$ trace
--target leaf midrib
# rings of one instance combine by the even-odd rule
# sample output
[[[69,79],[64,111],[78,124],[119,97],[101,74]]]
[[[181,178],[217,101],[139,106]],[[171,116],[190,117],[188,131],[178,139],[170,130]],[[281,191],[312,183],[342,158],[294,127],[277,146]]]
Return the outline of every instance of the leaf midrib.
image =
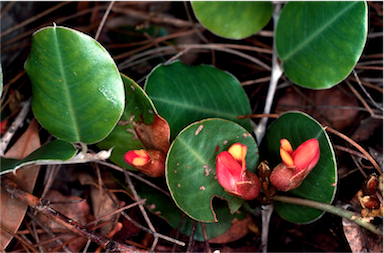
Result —
[[[152,101],[155,101],[170,105],[177,106],[177,107],[193,111],[197,111],[212,115],[215,115],[215,117],[222,116],[222,117],[237,118],[238,114],[236,113],[225,113],[217,110],[221,109],[219,108],[210,108],[204,109],[204,107],[200,106],[195,106],[194,104],[190,103],[184,103],[178,102],[180,101],[158,98],[160,97],[155,98],[151,97]]]
[[[305,40],[301,41],[303,42],[296,45],[298,46],[287,55],[285,56],[283,60],[286,61],[289,59],[306,46],[316,38],[326,29],[329,27],[335,22],[346,12],[360,2],[357,1],[346,8],[341,12],[340,11],[339,15],[336,15],[330,20],[321,27],[314,33]]]
[[[71,117],[73,124],[74,130],[75,128],[76,139],[80,140],[79,131],[79,127],[78,123],[74,114],[74,108],[67,82],[67,76],[64,70],[63,59],[59,45],[58,35],[57,32],[57,28],[54,28],[53,30],[55,34],[54,35],[55,43],[57,51],[58,58],[59,58],[57,62],[59,66],[58,67],[60,73],[63,78],[63,85],[65,96],[68,102],[69,112],[69,116]]]

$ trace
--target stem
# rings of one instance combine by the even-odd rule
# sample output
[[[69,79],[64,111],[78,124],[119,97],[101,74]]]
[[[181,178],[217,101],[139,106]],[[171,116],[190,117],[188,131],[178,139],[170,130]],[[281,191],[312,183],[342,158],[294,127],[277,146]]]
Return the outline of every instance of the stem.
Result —
[[[275,195],[272,199],[275,201],[305,206],[328,212],[349,220],[359,225],[376,234],[380,235],[384,234],[382,228],[377,227],[374,225],[364,220],[360,215],[360,214],[343,209],[329,204],[315,201],[311,200],[292,197],[277,195]]]
[[[268,241],[269,231],[270,218],[272,214],[274,209],[272,204],[269,204],[263,207],[261,212],[262,214],[262,229],[261,233],[262,247],[262,252],[265,253],[267,252]]]
[[[265,105],[263,114],[268,114],[270,113],[274,97],[278,81],[283,72],[283,70],[279,64],[277,57],[275,36],[274,35],[273,46],[272,63],[271,76]],[[272,204],[265,207],[266,209],[262,211],[262,233],[261,237],[262,241],[262,252],[267,252],[269,230],[270,218],[274,208]],[[258,125],[254,131],[256,138],[257,143],[260,144],[262,139],[265,134],[268,118],[269,117],[263,117]],[[278,21],[281,11],[281,4],[277,2],[274,6],[273,14],[272,15],[274,26],[274,32],[275,34]]]
[[[274,97],[278,81],[282,74],[284,69],[279,65],[277,57],[275,35],[274,37],[273,45],[272,64],[271,77],[270,81],[264,109],[263,113],[268,114],[270,113]],[[255,131],[257,143],[261,144],[260,143],[265,133],[268,119],[267,117],[262,118]],[[274,30],[276,33],[276,28],[281,11],[281,3],[276,3],[274,9],[272,17],[274,24]]]

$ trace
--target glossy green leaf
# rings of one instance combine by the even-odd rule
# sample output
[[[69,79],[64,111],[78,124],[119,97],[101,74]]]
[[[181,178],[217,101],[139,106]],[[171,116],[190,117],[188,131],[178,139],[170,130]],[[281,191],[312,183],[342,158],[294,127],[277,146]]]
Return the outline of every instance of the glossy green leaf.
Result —
[[[62,140],[54,140],[42,146],[23,159],[22,160],[0,157],[0,161],[1,167],[0,175],[12,172],[14,172],[21,167],[30,164],[38,162],[51,161],[65,161],[71,159],[75,155],[77,150],[72,144]]]
[[[141,141],[136,135],[132,122],[142,122],[148,125],[153,122],[156,111],[151,101],[140,86],[136,84],[133,80],[122,74],[122,78],[125,88],[126,103],[124,112],[119,122],[111,133],[102,141],[96,145],[101,149],[107,149],[114,148],[109,159],[116,164],[121,167],[133,170],[137,170],[124,161],[123,156],[127,151],[141,149],[145,147]]]
[[[180,61],[169,65],[160,65],[152,71],[147,80],[144,88],[148,95],[152,100],[159,113],[169,124],[171,131],[171,139],[174,139],[178,132],[189,124],[193,122],[207,118],[221,118],[230,120],[238,123],[249,131],[252,130],[248,119],[237,119],[238,115],[243,115],[250,114],[251,110],[248,98],[244,90],[237,79],[232,75],[228,73],[206,65],[192,66],[183,65]]]
[[[276,30],[276,47],[279,57],[283,62],[285,74],[295,83],[301,86],[314,89],[323,89],[331,87],[340,82],[348,76],[359,59],[365,44],[367,36],[368,10],[366,2],[362,1],[333,1],[321,2],[313,1],[297,2],[293,1],[286,4],[280,16]]]
[[[141,198],[145,198],[148,210],[162,218],[171,226],[176,229],[178,229],[180,221],[182,218],[183,212],[176,206],[171,197],[139,181],[134,185]],[[231,214],[226,202],[222,200],[216,199],[214,205],[218,220],[218,222],[212,223],[207,223],[206,226],[207,238],[210,239],[214,238],[226,232],[231,227],[233,219],[242,220],[245,216],[245,211],[243,210],[239,211],[234,214]],[[186,215],[180,228],[180,232],[188,236],[190,235],[194,220],[187,216]],[[200,241],[204,241],[204,234],[199,223],[195,232],[194,239]]]
[[[95,143],[106,137],[114,127],[123,112],[124,106],[124,87],[118,70],[113,60],[109,54],[99,43],[89,36],[77,31],[63,27],[54,26],[42,29],[34,33],[30,55],[25,65],[26,71],[31,80],[33,92],[32,108],[35,116],[44,128],[57,137],[72,142]]]
[[[193,1],[192,6],[197,19],[210,31],[215,34],[226,38],[235,39],[242,39],[248,37],[262,29],[267,24],[271,18],[272,10],[273,7],[271,2],[253,1]]]
[[[206,119],[194,123],[183,129],[173,142],[168,153],[166,164],[166,179],[168,187],[177,206],[193,219],[204,222],[213,222],[217,220],[215,212],[212,208],[212,198],[217,197],[227,200],[232,214],[239,209],[244,200],[226,193],[223,187],[217,182],[216,175],[216,167],[215,160],[217,155],[222,151],[227,150],[233,144],[238,142],[247,145],[248,149],[246,159],[247,169],[254,172],[258,161],[258,149],[255,141],[248,131],[239,125],[233,122],[221,119]]]
[[[293,149],[296,149],[300,144],[309,139],[315,138],[319,141],[320,151],[320,158],[318,163],[299,187],[289,192],[289,194],[302,198],[313,200],[326,203],[331,203],[334,197],[336,191],[337,173],[337,169],[335,157],[332,144],[328,136],[321,125],[315,120],[306,114],[301,112],[288,112],[283,114],[271,124],[260,146],[260,151],[261,161],[268,160],[271,170],[282,161],[279,152],[281,139],[286,138],[291,142]],[[291,222],[298,223],[309,223],[321,217],[323,211],[302,206],[288,204],[275,201],[273,205],[281,217]],[[279,194],[283,194],[281,191]]]

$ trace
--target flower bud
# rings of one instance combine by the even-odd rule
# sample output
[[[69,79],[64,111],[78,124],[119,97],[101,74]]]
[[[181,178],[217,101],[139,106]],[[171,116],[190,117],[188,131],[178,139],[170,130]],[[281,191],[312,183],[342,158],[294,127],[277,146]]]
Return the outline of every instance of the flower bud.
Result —
[[[365,196],[359,199],[362,207],[365,208],[372,210],[374,209],[378,209],[380,207],[380,203],[379,200],[373,197],[369,196]]]
[[[376,193],[379,187],[379,180],[377,176],[373,175],[372,174],[368,180],[367,180],[363,186],[363,191],[364,195],[372,195]]]
[[[219,154],[216,158],[216,172],[218,181],[223,188],[230,194],[248,200],[254,199],[260,194],[261,183],[259,179],[255,174],[251,172],[246,170],[246,164],[245,159],[247,151],[247,146],[239,143],[235,143],[230,147],[228,151],[224,151]]]
[[[280,154],[283,162],[276,166],[273,170],[271,174],[270,179],[271,183],[279,190],[284,191],[289,191],[294,189],[300,186],[302,182],[311,171],[316,165],[319,160],[320,156],[320,151],[319,144],[317,139],[314,138],[303,142],[294,152],[291,145],[288,140],[284,139],[281,140]]]
[[[146,150],[143,149],[139,150],[131,150],[127,152],[124,156],[124,161],[137,169],[142,172],[152,177],[160,177],[164,175],[165,169],[165,155],[163,152],[156,150]]]

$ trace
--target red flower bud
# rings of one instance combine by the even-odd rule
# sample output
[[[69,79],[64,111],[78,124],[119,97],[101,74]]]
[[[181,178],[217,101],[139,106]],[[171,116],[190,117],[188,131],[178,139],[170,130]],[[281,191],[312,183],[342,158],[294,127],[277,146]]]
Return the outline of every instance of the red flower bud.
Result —
[[[302,143],[294,152],[288,140],[284,139],[281,140],[280,154],[283,162],[276,166],[273,170],[271,174],[270,179],[271,183],[279,190],[284,191],[289,191],[294,189],[300,186],[302,182],[311,171],[316,165],[319,160],[320,156],[320,151],[319,144],[317,139],[313,138],[308,140]]]
[[[235,143],[230,147],[228,151],[224,151],[219,154],[216,158],[216,172],[218,181],[223,188],[229,193],[235,196],[248,200],[254,199],[260,194],[261,183],[259,179],[255,174],[251,172],[246,170],[246,164],[245,159],[247,151],[247,146],[239,143]]]
[[[142,172],[150,176],[155,177],[159,177],[164,175],[165,169],[165,155],[163,152],[156,150],[146,150],[140,149],[142,150],[131,150],[127,152],[124,156],[124,161],[137,169]]]

